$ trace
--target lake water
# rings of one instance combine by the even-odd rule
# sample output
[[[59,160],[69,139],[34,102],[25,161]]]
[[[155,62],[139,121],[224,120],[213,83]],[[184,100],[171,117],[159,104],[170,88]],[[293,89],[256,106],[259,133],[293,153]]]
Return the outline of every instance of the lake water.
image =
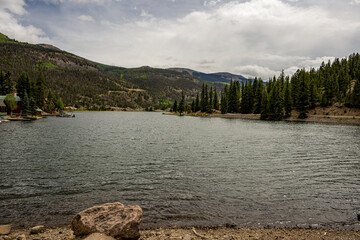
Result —
[[[184,117],[163,115],[159,113],[96,112],[92,113],[76,113],[76,118],[49,118],[32,122],[12,122],[0,125],[0,224],[11,223],[16,226],[30,226],[38,224],[54,225],[69,224],[74,214],[89,207],[108,202],[120,202],[130,205],[140,205],[144,211],[143,228],[166,226],[216,226],[235,223],[237,227],[304,227],[360,230],[357,214],[360,210],[360,126],[354,126],[307,123],[271,122],[233,119]]]

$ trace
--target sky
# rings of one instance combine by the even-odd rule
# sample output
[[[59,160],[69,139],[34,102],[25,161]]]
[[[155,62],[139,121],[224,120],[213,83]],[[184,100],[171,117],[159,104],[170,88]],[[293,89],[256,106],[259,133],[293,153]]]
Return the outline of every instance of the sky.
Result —
[[[346,57],[352,53],[360,51],[360,0],[187,0],[0,0],[0,32],[16,40],[32,43],[47,43],[90,60],[106,64],[125,67],[151,66],[159,68],[184,67],[208,73],[217,72],[229,72],[250,77],[258,76],[266,80],[284,70],[286,74],[291,74],[300,68],[320,67],[321,62]]]

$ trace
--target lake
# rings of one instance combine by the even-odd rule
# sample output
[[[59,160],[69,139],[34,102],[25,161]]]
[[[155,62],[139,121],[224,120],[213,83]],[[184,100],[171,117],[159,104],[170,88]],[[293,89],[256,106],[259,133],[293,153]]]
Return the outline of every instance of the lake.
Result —
[[[73,216],[78,212],[92,206],[108,202],[120,202],[130,205],[140,205],[144,210],[143,228],[174,226],[218,226],[231,225],[239,227],[303,227],[360,230],[357,214],[360,210],[360,126],[308,123],[270,122],[251,120],[170,116],[159,113],[127,112],[78,112],[75,118],[57,118],[53,117],[31,122],[12,122],[0,124],[0,224],[11,223],[16,226],[31,226],[40,224],[53,225],[69,224]]]

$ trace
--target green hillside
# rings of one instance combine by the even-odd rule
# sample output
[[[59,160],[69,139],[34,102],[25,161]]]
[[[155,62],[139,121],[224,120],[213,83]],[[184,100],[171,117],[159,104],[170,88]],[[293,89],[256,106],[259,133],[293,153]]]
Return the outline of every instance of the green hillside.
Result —
[[[36,45],[18,42],[10,39],[0,33],[0,71],[6,72],[9,71],[14,82],[15,83],[23,71],[28,75],[30,79],[35,79],[40,72],[43,74],[48,92],[52,91],[57,98],[61,97],[67,106],[73,106],[86,109],[98,109],[106,107],[128,107],[133,108],[154,106],[161,102],[173,101],[181,96],[181,89],[190,98],[194,97],[196,93],[201,87],[202,81],[188,75],[169,70],[151,68],[145,67],[130,69],[105,65],[91,61],[61,50],[53,46],[44,44]]]

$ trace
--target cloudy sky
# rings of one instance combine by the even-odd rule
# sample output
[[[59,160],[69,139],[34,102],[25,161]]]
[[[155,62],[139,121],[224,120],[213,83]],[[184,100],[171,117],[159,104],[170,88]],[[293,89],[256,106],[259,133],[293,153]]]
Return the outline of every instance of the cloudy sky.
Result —
[[[289,74],[300,68],[313,66],[318,67],[323,60],[345,57],[354,52],[360,52],[360,0],[187,0],[0,0],[0,32],[18,40],[33,43],[48,43],[91,60],[107,64],[126,67],[150,66],[163,68],[174,67],[185,67],[205,72],[227,71],[248,76],[260,76],[267,79],[283,69]]]

